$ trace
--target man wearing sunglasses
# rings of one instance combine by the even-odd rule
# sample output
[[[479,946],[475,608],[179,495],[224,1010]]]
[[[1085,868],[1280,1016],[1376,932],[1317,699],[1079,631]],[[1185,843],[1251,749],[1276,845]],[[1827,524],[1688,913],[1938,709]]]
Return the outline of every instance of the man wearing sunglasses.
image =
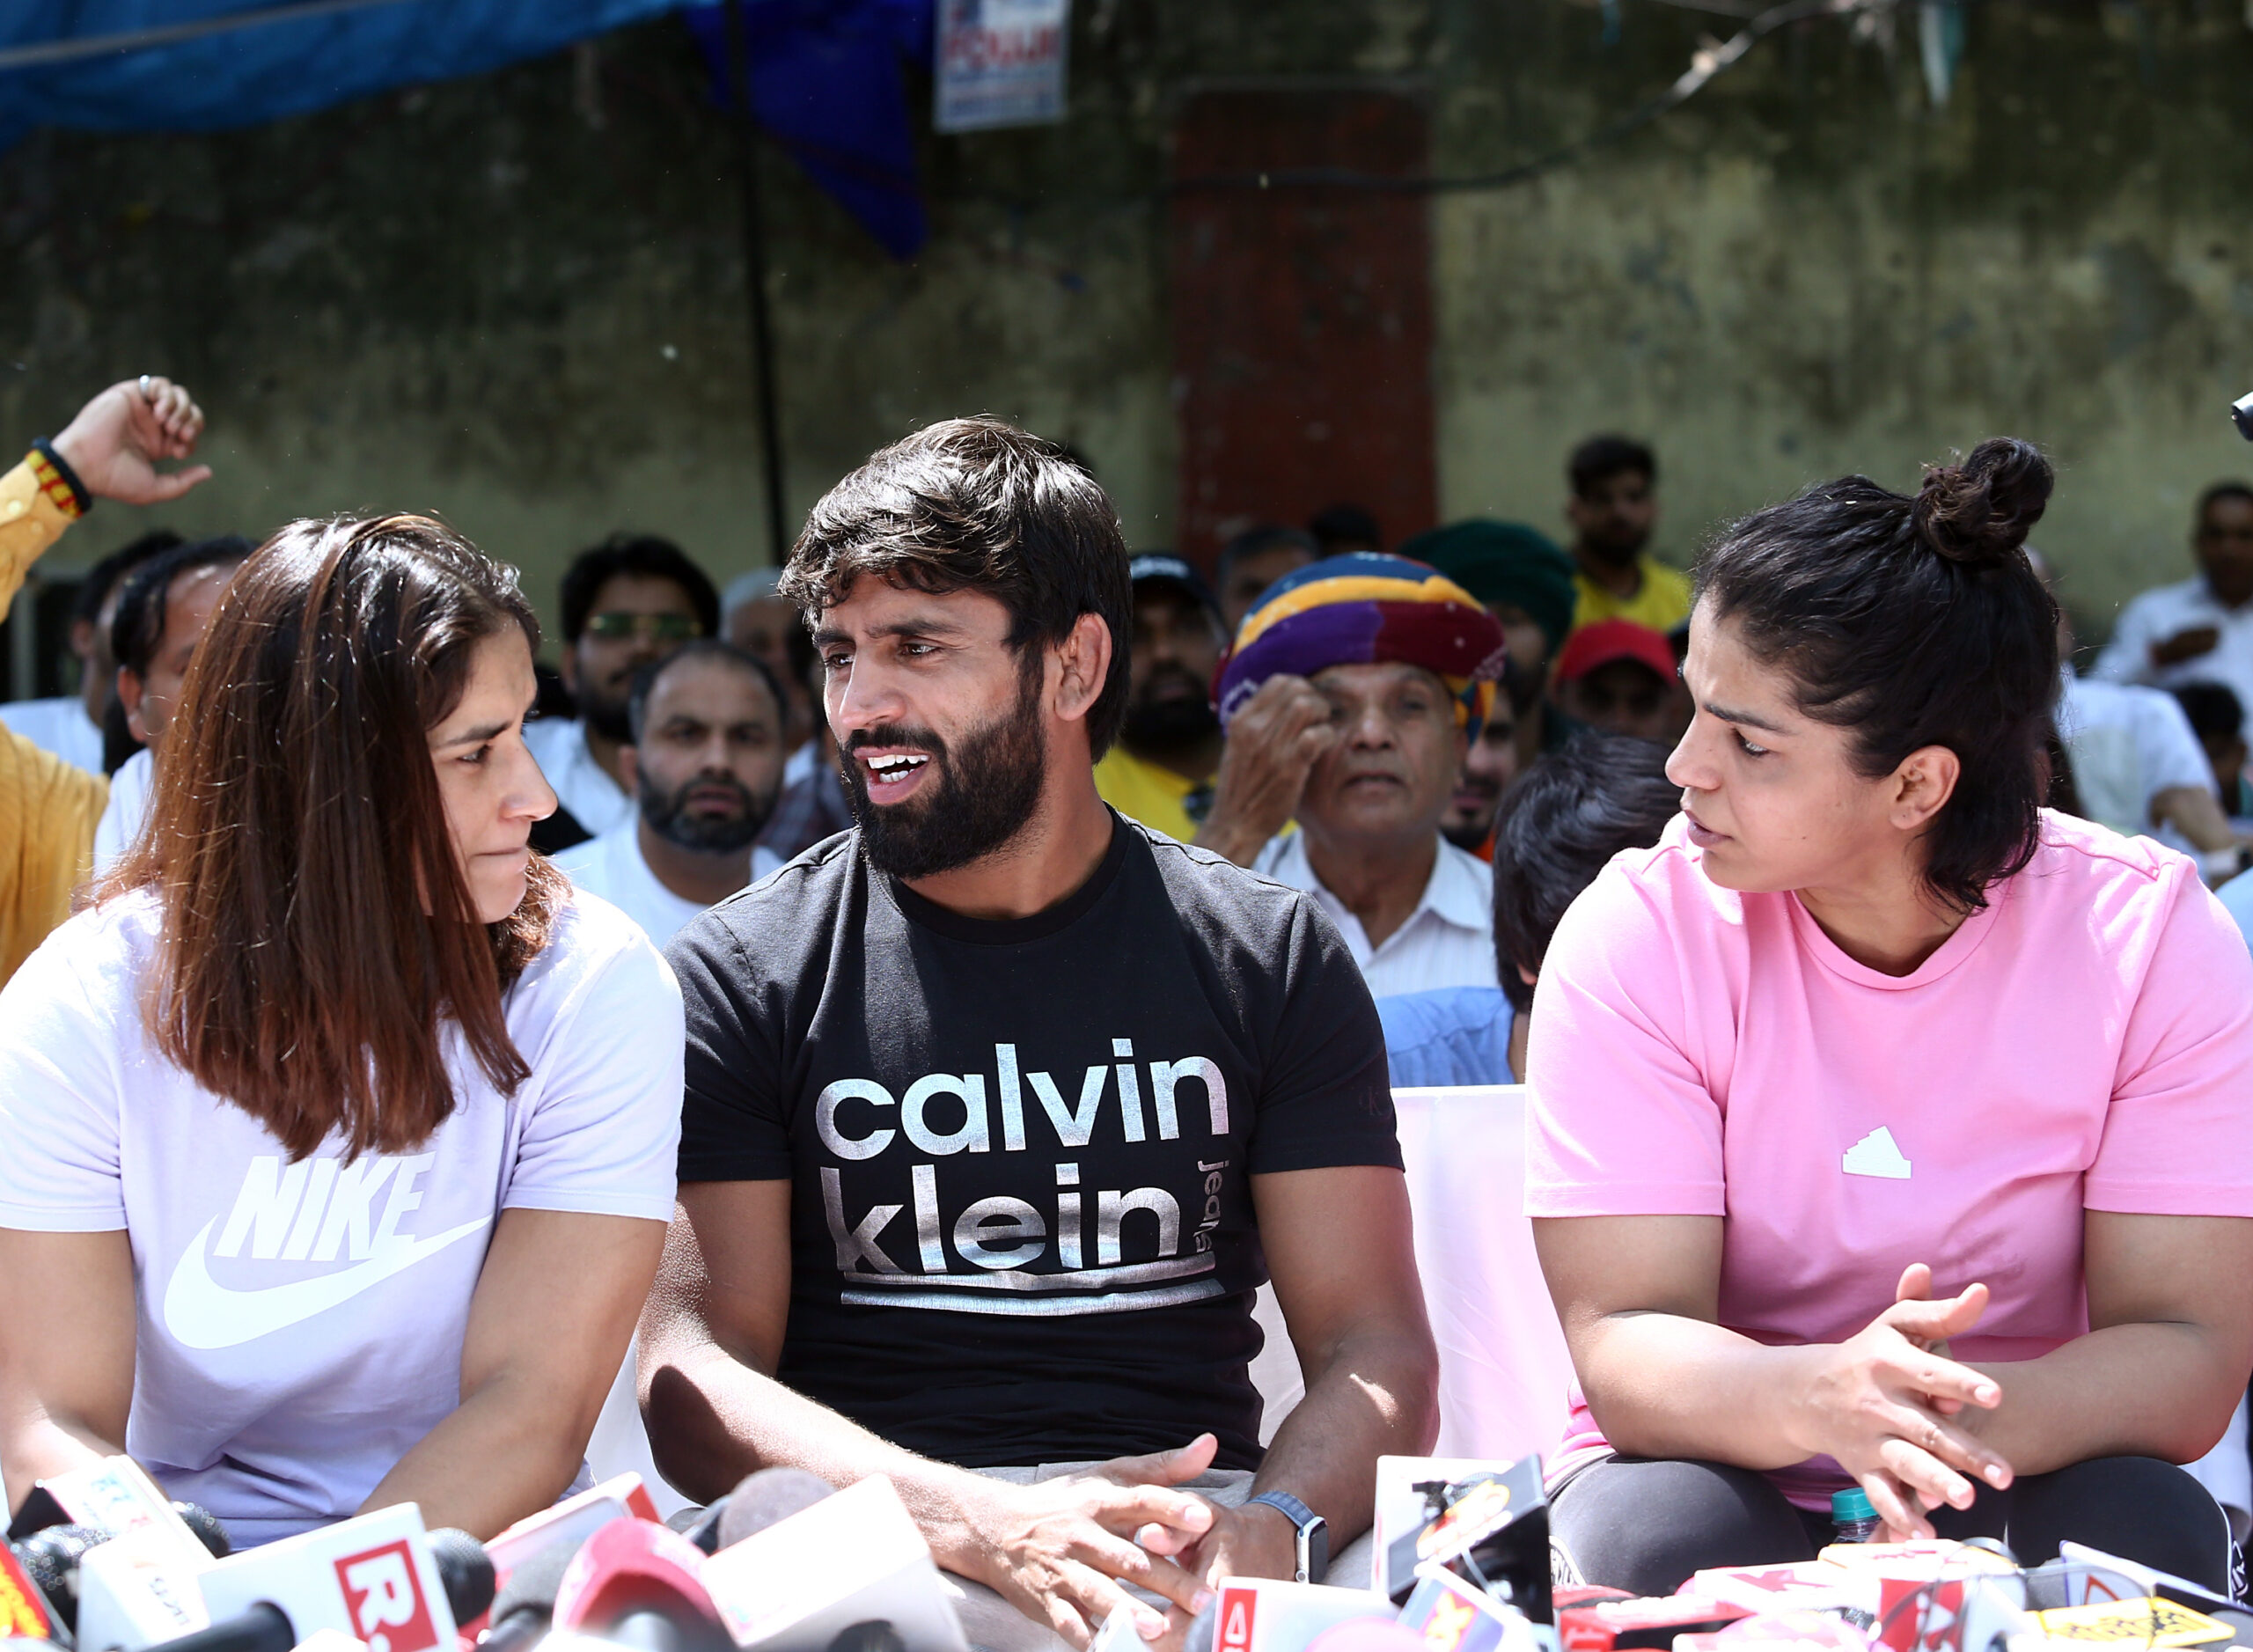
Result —
[[[559,671],[579,713],[576,720],[545,719],[527,726],[525,739],[558,798],[558,811],[533,828],[532,846],[551,855],[629,822],[634,817],[634,799],[620,778],[620,753],[631,740],[629,702],[635,673],[696,638],[718,635],[720,598],[713,582],[679,547],[661,538],[618,532],[576,557],[561,583],[561,612],[563,647]]]

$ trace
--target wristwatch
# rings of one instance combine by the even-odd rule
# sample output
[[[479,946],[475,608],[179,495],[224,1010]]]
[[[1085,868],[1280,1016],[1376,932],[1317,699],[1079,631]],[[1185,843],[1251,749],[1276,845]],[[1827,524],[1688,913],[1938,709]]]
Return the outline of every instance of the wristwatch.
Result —
[[[1296,1567],[1295,1581],[1303,1583],[1322,1583],[1329,1565],[1329,1537],[1327,1522],[1296,1498],[1281,1491],[1265,1491],[1247,1500],[1249,1503],[1265,1504],[1277,1509],[1291,1521],[1295,1530]]]

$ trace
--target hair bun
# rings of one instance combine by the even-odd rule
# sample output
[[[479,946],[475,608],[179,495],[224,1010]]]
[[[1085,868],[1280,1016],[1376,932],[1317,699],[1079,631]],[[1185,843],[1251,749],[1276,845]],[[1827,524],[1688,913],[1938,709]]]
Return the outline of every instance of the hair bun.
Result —
[[[2017,438],[1998,437],[1981,442],[1960,465],[1930,467],[1912,506],[1912,519],[1917,536],[1926,547],[1948,560],[1975,567],[2000,566],[2022,551],[2026,537],[2043,515],[2054,483],[2054,468],[2037,447]]]

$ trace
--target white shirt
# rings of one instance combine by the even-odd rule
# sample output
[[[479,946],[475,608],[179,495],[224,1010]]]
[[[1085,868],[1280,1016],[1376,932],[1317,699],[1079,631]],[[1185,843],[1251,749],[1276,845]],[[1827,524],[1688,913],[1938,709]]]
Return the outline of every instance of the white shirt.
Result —
[[[2225,609],[2213,596],[2203,576],[2142,592],[2125,605],[2115,623],[2113,636],[2092,668],[2091,676],[2115,682],[2149,685],[2169,689],[2194,681],[2216,681],[2232,688],[2253,720],[2253,602],[2237,610]],[[2150,646],[2185,630],[2211,626],[2220,633],[2216,647],[2205,655],[2156,670],[2150,664]]]
[[[1303,830],[1274,838],[1262,849],[1251,870],[1276,881],[1310,892],[1338,927],[1375,998],[1448,987],[1496,985],[1497,973],[1492,924],[1493,875],[1490,865],[1441,838],[1434,867],[1420,901],[1406,921],[1378,947],[1372,948],[1360,921],[1320,883],[1307,857]]]
[[[2159,793],[2185,786],[2213,791],[2213,772],[2183,710],[2169,694],[2152,687],[2081,679],[2066,671],[2058,709],[2059,732],[2067,750],[2080,800],[2087,817],[2124,835],[2156,835],[2173,847],[2195,853],[2171,826],[2159,832],[2151,817],[2151,802]]]
[[[104,738],[102,729],[87,716],[82,700],[71,695],[0,704],[0,723],[19,736],[64,761],[92,774],[103,774]]]
[[[525,724],[525,740],[562,806],[590,834],[598,837],[635,818],[633,801],[596,760],[587,745],[583,721],[541,717]]]
[[[653,943],[661,948],[684,926],[707,907],[674,893],[659,881],[641,853],[635,820],[554,855],[554,862],[579,889],[610,902],[635,921]],[[762,846],[752,850],[750,881],[756,882],[783,864],[780,855]]]
[[[92,856],[92,875],[97,877],[106,875],[137,836],[149,801],[152,783],[153,755],[145,746],[126,760],[112,777],[108,800],[96,829]]]
[[[507,1033],[532,1069],[513,1097],[500,1094],[454,1032],[446,1049],[456,1107],[426,1142],[400,1154],[370,1153],[349,1163],[334,1137],[295,1164],[268,1128],[168,1061],[150,1041],[141,1008],[161,929],[158,903],[143,892],[82,913],[55,930],[0,995],[0,1228],[43,1232],[124,1232],[135,1263],[137,1369],[122,1445],[174,1496],[197,1501],[222,1518],[244,1548],[349,1516],[400,1457],[459,1406],[463,1338],[494,1223],[512,1207],[667,1221],[672,1214],[684,1054],[681,995],[665,963],[621,915],[599,901],[572,901],[503,1002]]]

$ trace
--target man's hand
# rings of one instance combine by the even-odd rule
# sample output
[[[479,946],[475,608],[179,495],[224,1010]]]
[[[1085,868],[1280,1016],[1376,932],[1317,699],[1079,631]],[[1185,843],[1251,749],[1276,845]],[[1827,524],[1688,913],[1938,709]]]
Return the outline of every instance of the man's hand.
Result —
[[[1139,1543],[1155,1553],[1175,1553],[1178,1564],[1214,1589],[1230,1577],[1244,1576],[1291,1579],[1297,1574],[1296,1531],[1291,1521],[1271,1504],[1246,1504],[1239,1506],[1213,1505],[1214,1523],[1203,1538],[1179,1546],[1175,1533],[1154,1528],[1137,1534]],[[1178,1652],[1194,1612],[1177,1604],[1170,1607],[1165,1617],[1166,1636],[1154,1652]]]
[[[1266,842],[1281,830],[1297,811],[1311,767],[1335,745],[1338,738],[1328,701],[1304,679],[1281,673],[1264,683],[1231,720],[1216,782],[1213,811],[1194,841],[1240,865],[1249,865]]]
[[[165,503],[180,497],[211,475],[209,466],[197,466],[172,474],[158,473],[156,463],[190,457],[204,424],[203,414],[183,388],[158,376],[114,384],[88,402],[54,442],[54,447],[93,496],[134,505]]]
[[[2010,1465],[1981,1441],[1959,1414],[1966,1404],[1991,1410],[2001,1403],[2000,1387],[1986,1374],[1947,1358],[1948,1339],[1971,1328],[1984,1311],[1989,1293],[1978,1283],[1948,1300],[1929,1301],[1930,1269],[1919,1263],[1904,1271],[1895,1303],[1863,1331],[1841,1344],[1809,1347],[1817,1363],[1801,1400],[1799,1421],[1809,1455],[1830,1454],[1863,1487],[1894,1541],[1933,1537],[1925,1512],[1941,1504],[1970,1509],[1980,1483],[2000,1488],[2011,1483]]]
[[[2152,667],[2161,668],[2205,656],[2215,649],[2220,642],[2220,629],[2213,625],[2185,629],[2149,646]]]
[[[943,1566],[990,1585],[1032,1620],[1047,1624],[1075,1648],[1087,1648],[1097,1628],[1117,1609],[1132,1612],[1145,1640],[1156,1640],[1187,1616],[1163,1615],[1134,1601],[1120,1583],[1133,1583],[1164,1597],[1182,1614],[1193,1615],[1209,1598],[1200,1578],[1164,1555],[1193,1548],[1215,1525],[1215,1509],[1205,1498],[1171,1488],[1208,1469],[1218,1443],[1207,1434],[1179,1450],[1113,1459],[1077,1474],[1022,1487],[972,1475],[958,1510],[969,1552],[942,1555]]]

